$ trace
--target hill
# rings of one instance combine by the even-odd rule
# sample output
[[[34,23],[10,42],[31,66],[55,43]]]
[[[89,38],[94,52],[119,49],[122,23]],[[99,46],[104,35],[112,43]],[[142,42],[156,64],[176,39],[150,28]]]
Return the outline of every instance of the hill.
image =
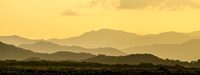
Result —
[[[136,38],[139,38],[140,36],[133,33],[126,32],[118,30],[104,29],[102,29],[100,30],[87,32],[81,35],[82,36],[73,37],[65,39],[51,39],[47,41],[53,42],[57,44],[64,45],[75,45],[89,48],[106,47],[112,47],[116,48],[125,46],[124,42],[126,42],[132,40]]]
[[[108,56],[100,55],[95,57],[89,58],[83,61],[90,62],[95,62],[107,64],[133,64],[148,63],[156,64],[171,65],[178,65],[176,64],[183,65],[188,65],[188,63],[186,62],[181,62],[177,60],[168,60],[168,59],[166,60],[159,58],[156,56],[149,54],[130,54],[132,55],[124,56],[117,56],[119,57],[112,56]]]
[[[135,39],[131,41],[134,46],[148,45],[157,44],[176,44],[181,43],[187,41],[191,39],[191,37],[183,33],[181,33],[170,31],[172,32],[165,32],[155,35],[148,36]]]
[[[200,31],[193,31],[195,32],[188,33],[186,34],[196,39],[199,39],[200,37]]]
[[[24,49],[16,47],[12,45],[5,44],[1,42],[0,43],[0,60],[5,60],[9,59],[14,60],[24,60],[28,58],[36,57],[47,60],[82,60],[87,58],[94,57],[94,55],[86,53],[80,53],[64,52],[58,52],[50,54],[44,53],[36,53],[29,50]]]
[[[200,50],[200,40],[198,39],[192,39],[194,40],[190,40],[181,44],[158,44],[152,45],[140,46],[134,47],[123,49],[123,51],[124,51],[131,54],[134,53],[148,53],[158,55],[160,57],[164,58],[168,58],[177,59],[190,61],[192,60],[196,60],[200,58],[199,52]]]
[[[192,37],[184,33],[173,32],[164,32],[159,34],[147,35],[138,35],[134,33],[126,32],[118,30],[104,29],[100,29],[102,30],[92,31],[88,32],[80,36],[68,38],[66,39],[51,39],[47,41],[49,41],[57,44],[64,45],[76,45],[89,48],[103,47],[107,47],[120,48],[118,49],[125,48],[135,46],[147,45],[156,44],[176,44],[184,42],[190,40]]]
[[[31,39],[24,38],[16,35],[13,35],[13,36],[0,36],[0,41],[8,44],[12,44],[16,46],[20,45],[20,44],[31,44],[31,43],[34,43],[36,42],[39,41],[39,40],[31,40]],[[40,40],[41,41],[41,40]]]
[[[82,52],[94,54],[98,55],[99,54],[111,55],[114,56],[125,55],[127,54],[123,52],[116,49],[107,47],[103,48],[90,48],[92,49],[88,48],[85,48],[77,46],[62,46],[49,42],[39,41],[41,42],[39,42],[32,44],[23,44],[18,47],[20,47],[25,49],[29,49],[34,51],[34,52],[49,53],[53,53],[59,51],[66,51],[79,53]]]

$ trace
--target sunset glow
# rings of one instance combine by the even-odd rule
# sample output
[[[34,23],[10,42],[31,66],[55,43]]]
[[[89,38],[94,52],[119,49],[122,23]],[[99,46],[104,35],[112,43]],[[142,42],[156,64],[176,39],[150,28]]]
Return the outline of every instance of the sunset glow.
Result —
[[[72,37],[74,36],[78,36],[85,32],[106,28],[126,31],[135,33],[143,35],[143,34],[147,34],[164,32],[168,31],[187,32],[197,31],[200,30],[200,12],[199,1],[195,0],[184,0],[181,4],[179,1],[181,0],[168,0],[172,2],[169,4],[163,2],[159,2],[159,0],[151,0],[156,3],[147,3],[139,6],[122,6],[123,2],[119,0],[60,0],[0,0],[0,28],[1,32],[0,33],[1,36],[12,35],[17,35],[29,38],[36,39],[64,38]],[[166,4],[163,6],[159,6],[158,2],[159,4]],[[139,3],[141,1],[136,0],[134,1]],[[129,0],[123,0],[128,2]],[[141,0],[144,1],[146,0]]]

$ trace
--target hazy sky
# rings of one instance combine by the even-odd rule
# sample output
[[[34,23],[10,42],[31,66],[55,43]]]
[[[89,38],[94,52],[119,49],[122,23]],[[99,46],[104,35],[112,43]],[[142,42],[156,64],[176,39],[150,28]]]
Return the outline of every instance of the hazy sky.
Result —
[[[200,0],[0,0],[0,36],[11,35],[17,35],[30,38],[37,39],[61,38],[65,38],[73,36],[77,36],[85,32],[93,30],[97,30],[103,28],[108,28],[117,30],[121,30],[140,34],[157,33],[168,31],[188,32],[200,30]]]

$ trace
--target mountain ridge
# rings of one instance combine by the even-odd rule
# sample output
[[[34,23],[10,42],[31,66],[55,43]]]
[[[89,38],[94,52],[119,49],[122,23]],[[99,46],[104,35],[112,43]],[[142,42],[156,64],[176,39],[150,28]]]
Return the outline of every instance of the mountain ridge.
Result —
[[[139,46],[133,47],[122,49],[122,51],[132,54],[133,53],[148,53],[158,55],[160,57],[164,58],[168,57],[169,58],[178,59],[190,61],[195,60],[199,58],[200,58],[200,55],[198,54],[200,50],[200,39],[194,39],[178,44],[157,44],[149,45]]]
[[[186,62],[182,62],[178,60],[171,60],[167,59],[165,60],[151,54],[130,54],[132,55],[122,56],[116,56],[118,57],[114,56],[107,56],[101,55],[94,57],[86,59],[83,61],[90,62],[94,62],[106,64],[134,64],[147,63],[151,63],[156,65],[160,64],[167,65],[187,65],[190,63]]]
[[[20,36],[14,35],[10,36],[0,36],[0,41],[5,43],[10,44],[17,46],[23,44],[29,44],[34,43],[38,41],[44,41],[42,39],[34,40],[26,38]]]
[[[167,32],[163,32],[158,34],[144,35],[138,35],[134,33],[121,31],[120,30],[102,29],[100,30],[87,32],[79,36],[75,37],[73,37],[65,39],[60,39],[48,40],[48,41],[63,45],[76,45],[89,48],[102,47],[111,47],[119,49],[125,48],[133,46],[147,45],[154,44],[175,44],[184,42],[193,38],[194,37],[191,37],[185,33],[182,33],[173,31]]]
[[[82,60],[88,58],[95,56],[94,55],[86,53],[75,53],[64,51],[66,52],[59,52],[54,53],[50,54],[46,53],[37,53],[30,50],[28,50],[14,46],[15,45],[10,45],[0,42],[0,60],[24,60],[29,58],[36,57],[47,60]],[[60,53],[63,53],[62,54],[61,56]],[[56,54],[58,53],[59,53],[60,54]]]
[[[97,48],[86,48],[78,46],[66,46],[64,45],[62,46],[54,43],[41,41],[42,42],[38,42],[33,44],[23,44],[18,47],[20,47],[25,49],[29,49],[34,51],[36,52],[45,53],[49,52],[47,53],[51,53],[59,51],[66,51],[73,52],[77,53],[82,52],[94,54],[96,55],[101,54],[116,56],[122,55],[126,55],[127,54],[123,52],[114,48],[107,47]]]
[[[139,35],[134,33],[122,31],[121,30],[103,29],[99,29],[101,30],[91,31],[87,32],[79,36],[72,37],[64,39],[56,39],[42,40],[44,41],[50,42],[61,45],[65,45],[72,46],[74,45],[83,47],[88,48],[108,47],[114,47],[112,48],[122,49],[135,46],[149,45],[156,44],[178,44],[192,39],[196,39],[200,38],[195,34],[200,34],[198,31],[189,33],[183,33],[172,31],[168,32],[164,32],[157,34],[143,35]],[[41,40],[33,40],[29,39],[28,43],[27,41],[19,40],[13,40],[9,38],[3,38],[3,40],[0,36],[0,41],[3,41],[4,43],[13,44],[16,46],[20,45],[21,44],[32,44]],[[27,40],[26,38],[25,40]]]

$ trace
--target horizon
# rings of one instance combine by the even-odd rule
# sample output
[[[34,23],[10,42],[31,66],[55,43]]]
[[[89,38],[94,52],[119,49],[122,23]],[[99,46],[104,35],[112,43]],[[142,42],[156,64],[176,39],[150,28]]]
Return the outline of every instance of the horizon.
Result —
[[[76,37],[80,36],[88,32],[97,31],[105,29],[107,30],[120,31],[124,32],[131,33],[141,36],[150,35],[158,35],[162,33],[171,32],[183,33],[187,33],[200,32],[200,30],[198,31],[199,30],[195,31],[185,32],[171,31],[168,31],[156,33],[152,33],[140,34],[136,32],[131,32],[120,30],[113,29],[107,28],[103,28],[96,30],[92,30],[84,32],[78,35],[71,36],[65,37],[51,37],[47,38],[39,37],[33,38],[35,37],[31,37],[20,35],[15,34],[7,35],[0,35],[1,36],[18,36],[24,38],[35,40],[44,40],[57,39],[65,39],[69,38]]]
[[[200,13],[200,0],[164,0],[160,1],[154,0],[145,1],[135,0],[79,0],[61,0],[57,1],[53,0],[19,0],[0,0],[0,10],[3,12],[0,12],[0,18],[1,22],[0,23],[1,29],[0,35],[4,36],[9,35],[17,35],[34,39],[66,38],[80,35],[83,33],[92,30],[98,30],[104,28],[119,30],[135,33],[143,35],[144,34],[155,34],[163,32],[173,31],[180,32],[187,32],[196,31],[200,30],[200,23],[199,21],[200,17],[199,13]]]

